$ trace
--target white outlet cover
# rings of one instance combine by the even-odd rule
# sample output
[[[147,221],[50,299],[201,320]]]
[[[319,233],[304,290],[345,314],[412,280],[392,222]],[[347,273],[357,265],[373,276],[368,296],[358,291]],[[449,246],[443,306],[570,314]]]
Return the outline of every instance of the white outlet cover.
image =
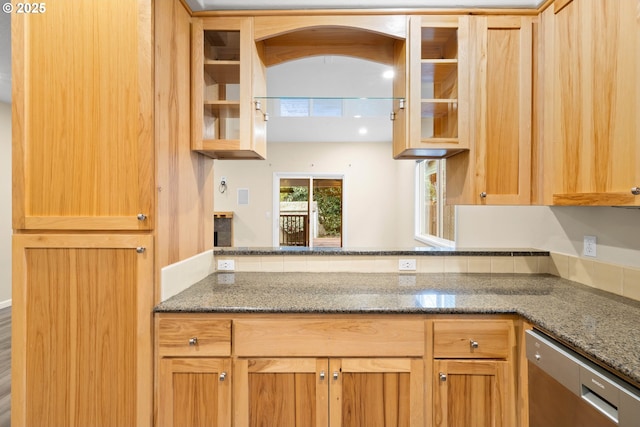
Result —
[[[235,269],[235,260],[218,260],[217,263],[217,270],[220,271],[234,271]]]
[[[416,259],[400,259],[398,265],[398,269],[401,271],[415,271],[416,269]]]
[[[585,256],[592,257],[596,257],[597,255],[597,240],[596,236],[584,236],[583,255]]]

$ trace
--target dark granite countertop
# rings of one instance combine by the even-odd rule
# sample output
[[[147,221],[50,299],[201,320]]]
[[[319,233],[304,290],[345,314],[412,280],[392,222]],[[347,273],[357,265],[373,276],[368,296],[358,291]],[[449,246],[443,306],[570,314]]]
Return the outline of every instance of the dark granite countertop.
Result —
[[[234,256],[245,255],[254,256],[277,255],[302,255],[311,256],[315,255],[372,256],[427,256],[549,256],[549,251],[533,249],[508,248],[502,249],[464,248],[422,247],[389,249],[383,248],[341,248],[319,247],[315,248],[303,247],[216,247],[213,251],[214,255],[223,255]]]
[[[157,306],[155,312],[269,313],[390,313],[519,314],[538,327],[616,372],[640,387],[640,302],[618,296],[550,275],[526,274],[429,274],[317,273],[218,273],[211,275]]]

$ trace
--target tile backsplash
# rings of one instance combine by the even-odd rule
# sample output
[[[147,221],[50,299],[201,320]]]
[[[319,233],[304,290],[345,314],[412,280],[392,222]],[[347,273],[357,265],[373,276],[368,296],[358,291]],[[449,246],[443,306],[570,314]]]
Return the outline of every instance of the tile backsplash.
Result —
[[[636,300],[640,300],[640,269],[608,263],[567,255],[556,253],[551,253],[549,258],[548,273],[589,286],[620,295]]]
[[[234,255],[216,256],[216,260],[235,260],[235,271],[242,272],[352,272],[395,273],[399,272],[398,265],[400,259],[412,258],[416,260],[416,271],[404,271],[409,273],[523,273],[527,274],[542,273],[548,273],[549,256],[415,256],[364,256],[316,255],[305,256],[301,255],[292,256],[286,255],[239,255],[235,256]]]

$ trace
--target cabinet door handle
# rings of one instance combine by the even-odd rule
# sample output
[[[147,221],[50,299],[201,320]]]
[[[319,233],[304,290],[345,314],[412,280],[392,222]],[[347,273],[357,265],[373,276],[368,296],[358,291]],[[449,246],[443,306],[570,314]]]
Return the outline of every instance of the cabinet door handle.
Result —
[[[474,339],[470,339],[470,348],[473,349],[477,349],[479,346],[478,342],[473,340]]]
[[[482,198],[486,198],[487,197],[487,193],[486,192],[482,192],[478,195]]]
[[[444,373],[440,372],[439,374],[439,378],[441,382],[446,382],[447,380],[447,375]]]
[[[189,346],[196,346],[198,343],[198,339],[197,337],[193,337],[189,339]]]
[[[143,221],[147,219],[147,215],[143,214],[144,213],[140,213],[137,215],[137,219],[140,221]]]
[[[640,187],[634,187],[631,189],[631,193],[634,195],[640,195]]]
[[[226,372],[222,372],[221,374],[220,372],[219,379],[221,381],[225,381],[227,374]]]
[[[323,371],[325,370],[321,371],[319,376],[320,378],[320,380],[324,380],[325,378],[325,371]]]
[[[146,250],[146,248],[144,247],[136,247],[136,252],[140,254],[144,253]]]
[[[333,378],[334,380],[338,380],[339,375],[338,371],[334,371],[333,374]]]

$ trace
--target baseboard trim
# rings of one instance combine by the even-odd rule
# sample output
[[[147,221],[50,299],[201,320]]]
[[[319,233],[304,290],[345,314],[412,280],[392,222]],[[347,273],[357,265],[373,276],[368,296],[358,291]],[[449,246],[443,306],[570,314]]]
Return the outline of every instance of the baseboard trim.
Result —
[[[0,309],[6,308],[7,307],[11,307],[12,303],[12,299],[7,299],[9,300],[1,301],[0,304]]]

